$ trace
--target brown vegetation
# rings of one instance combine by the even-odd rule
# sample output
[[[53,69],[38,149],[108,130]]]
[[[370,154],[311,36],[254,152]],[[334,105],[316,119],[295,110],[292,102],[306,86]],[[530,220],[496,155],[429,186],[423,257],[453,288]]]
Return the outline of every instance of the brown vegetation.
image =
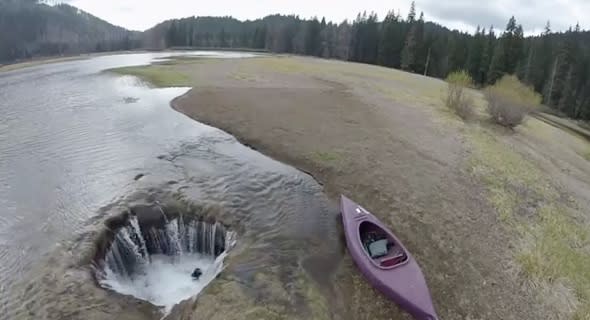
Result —
[[[453,110],[457,115],[466,120],[473,116],[473,100],[467,93],[465,89],[473,85],[473,81],[470,75],[465,71],[458,71],[450,74],[446,79],[448,85],[445,100],[446,106]]]
[[[493,121],[496,123],[506,127],[513,128],[521,124],[526,116],[530,113],[534,111],[536,107],[540,105],[541,99],[540,95],[536,93],[533,89],[523,84],[514,76],[505,76],[494,85],[486,89],[485,96],[488,103],[487,110]]]

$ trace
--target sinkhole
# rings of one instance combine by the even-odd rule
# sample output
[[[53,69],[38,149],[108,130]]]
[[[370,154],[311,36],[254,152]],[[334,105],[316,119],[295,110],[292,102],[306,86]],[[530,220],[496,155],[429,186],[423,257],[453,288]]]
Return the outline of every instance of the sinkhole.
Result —
[[[235,234],[222,224],[212,219],[203,219],[193,215],[180,213],[176,210],[169,210],[158,204],[134,207],[124,214],[106,221],[108,232],[97,245],[97,251],[94,261],[94,275],[100,287],[147,301],[168,311],[177,303],[198,295],[223,269],[223,261],[228,251],[235,243]]]

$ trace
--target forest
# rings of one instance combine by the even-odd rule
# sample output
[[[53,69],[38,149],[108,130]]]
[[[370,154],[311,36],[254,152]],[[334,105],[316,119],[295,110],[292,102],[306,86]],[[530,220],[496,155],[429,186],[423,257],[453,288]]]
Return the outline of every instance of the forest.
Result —
[[[151,48],[191,47],[196,48],[237,48],[264,49],[271,52],[307,55],[380,65],[438,78],[444,78],[453,71],[466,70],[480,87],[492,84],[506,74],[515,74],[522,81],[542,94],[543,102],[558,112],[577,119],[590,119],[590,32],[581,30],[576,23],[566,32],[552,32],[549,20],[542,34],[525,37],[523,28],[513,16],[509,18],[505,27],[497,30],[494,26],[478,27],[474,35],[449,29],[438,24],[426,21],[423,13],[418,14],[413,3],[410,12],[404,17],[398,12],[391,11],[381,20],[373,13],[360,13],[353,22],[344,21],[338,24],[321,19],[302,19],[297,16],[272,15],[253,21],[240,21],[230,17],[192,17],[167,21],[158,25],[144,33],[144,44]]]
[[[241,21],[231,17],[191,17],[165,21],[142,33],[127,31],[68,5],[62,4],[51,6],[32,0],[0,0],[0,63],[38,56],[71,54],[100,51],[126,50],[141,47],[147,49],[186,48],[214,48],[257,49],[271,52],[306,55],[386,66],[432,77],[444,78],[453,71],[466,70],[480,88],[492,84],[506,74],[515,74],[523,82],[531,86],[542,95],[544,103],[557,112],[578,119],[590,119],[590,32],[581,30],[574,20],[568,31],[554,32],[549,21],[542,34],[527,37],[515,17],[509,17],[506,26],[478,26],[474,34],[451,30],[438,24],[426,21],[423,13],[418,14],[414,3],[406,16],[391,10],[381,21],[375,13],[359,13],[355,20],[336,23],[317,18],[303,19],[294,15],[271,15],[260,19]]]
[[[49,5],[35,0],[0,0],[0,64],[41,56],[73,55],[83,53],[108,51],[125,50],[139,47],[141,43],[141,34],[137,32],[132,32],[120,27],[115,26],[88,13],[66,4]]]

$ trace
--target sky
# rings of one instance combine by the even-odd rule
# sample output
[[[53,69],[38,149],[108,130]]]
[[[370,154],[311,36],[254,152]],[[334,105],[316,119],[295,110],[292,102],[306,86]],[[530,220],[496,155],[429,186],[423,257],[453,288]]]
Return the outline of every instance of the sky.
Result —
[[[145,30],[164,20],[192,16],[232,16],[239,19],[254,19],[277,13],[286,14],[296,14],[303,18],[309,18],[315,16],[336,22],[340,22],[345,19],[353,20],[360,11],[375,11],[381,20],[389,10],[400,11],[405,18],[409,9],[411,0],[289,0],[258,0],[254,1],[232,0],[61,0],[91,13],[114,24],[134,30]],[[416,0],[417,12],[423,11],[426,20],[437,22],[452,29],[473,32],[478,24],[487,28],[493,24],[497,30],[503,30],[510,16],[514,15],[527,34],[534,34],[542,31],[547,21],[550,20],[553,31],[563,31],[579,22],[582,29],[590,29],[590,0],[585,0]]]

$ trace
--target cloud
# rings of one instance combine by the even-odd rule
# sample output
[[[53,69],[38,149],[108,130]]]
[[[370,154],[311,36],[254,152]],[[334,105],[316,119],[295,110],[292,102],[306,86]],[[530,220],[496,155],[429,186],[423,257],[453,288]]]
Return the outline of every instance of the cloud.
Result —
[[[518,23],[522,24],[525,31],[532,32],[542,30],[549,19],[554,31],[563,31],[579,22],[583,28],[590,28],[590,19],[585,13],[590,12],[590,3],[586,0],[506,0],[484,1],[460,0],[447,1],[433,0],[419,0],[416,4],[435,20],[443,22],[459,22],[472,27],[479,25],[486,28],[493,24],[497,30],[503,30],[510,16],[515,16]]]
[[[402,15],[407,15],[411,0],[324,0],[320,1],[300,0],[285,1],[267,0],[248,1],[238,0],[107,0],[65,0],[71,4],[118,25],[137,30],[144,30],[164,20],[195,15],[232,16],[241,19],[253,19],[276,13],[289,14],[297,14],[303,17],[316,16],[339,22],[345,19],[354,19],[359,11],[375,11],[382,19],[390,9],[401,10]],[[427,20],[435,21],[452,28],[473,31],[477,25],[488,28],[492,24],[499,30],[503,30],[509,18],[514,15],[528,33],[541,30],[550,18],[554,31],[565,30],[579,21],[583,29],[590,29],[590,17],[586,13],[590,12],[590,1],[586,0],[495,0],[491,1],[479,0],[416,0],[417,11],[424,11]]]

